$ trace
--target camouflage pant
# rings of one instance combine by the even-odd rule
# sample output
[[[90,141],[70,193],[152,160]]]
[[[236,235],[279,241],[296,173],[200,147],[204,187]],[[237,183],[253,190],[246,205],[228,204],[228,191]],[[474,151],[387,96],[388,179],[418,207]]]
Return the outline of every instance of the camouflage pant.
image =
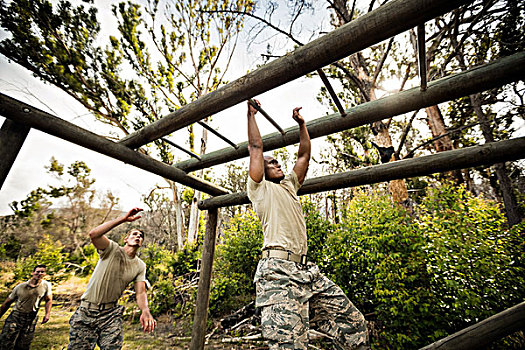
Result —
[[[366,323],[363,316],[338,286],[321,273],[316,265],[310,262],[305,266],[286,260],[271,258],[260,260],[255,276],[256,289],[257,293],[256,306],[261,308],[261,321],[263,337],[269,341],[270,349],[308,349],[308,330],[310,326],[316,328],[332,337],[336,349],[369,349]]]
[[[70,329],[68,350],[93,350],[97,344],[101,350],[118,350],[122,348],[123,342],[122,314],[124,309],[123,305],[114,307],[114,308],[102,311],[94,310],[81,307],[77,308],[70,320]]]
[[[0,336],[0,350],[14,349],[19,350],[25,349],[29,350],[31,342],[32,342],[36,325],[38,320],[37,312],[25,313],[13,310],[6,320]]]

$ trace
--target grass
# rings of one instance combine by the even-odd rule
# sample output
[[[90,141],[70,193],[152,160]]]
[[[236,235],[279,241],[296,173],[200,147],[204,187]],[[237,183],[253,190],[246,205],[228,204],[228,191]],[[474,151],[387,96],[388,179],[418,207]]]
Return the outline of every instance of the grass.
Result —
[[[81,295],[86,289],[88,278],[73,277],[53,287],[54,302],[50,319],[46,324],[40,324],[44,314],[44,303],[42,302],[39,312],[39,322],[36,328],[31,350],[63,350],[67,349],[69,338],[69,320],[75,310]],[[167,315],[162,315],[156,318],[158,323],[157,328],[152,335],[143,332],[135,315],[135,322],[129,321],[124,321],[124,341],[123,350],[180,350],[189,348],[190,341],[188,336],[192,329],[187,318],[174,320]],[[204,348],[217,350],[248,349],[253,349],[258,347],[234,344],[222,344],[219,339],[214,339]],[[4,301],[10,291],[5,282],[11,280],[4,271],[0,271],[0,304]],[[0,320],[0,328],[3,327],[5,320],[11,311],[11,308]],[[133,310],[138,311],[137,303],[133,303]]]
[[[40,323],[44,313],[43,306],[39,312],[39,322],[35,331],[34,339],[31,346],[31,350],[62,350],[67,348],[69,336],[69,320],[74,311],[60,307],[52,309],[50,321],[45,324]],[[188,348],[184,342],[178,346],[164,334],[145,334],[140,328],[140,324],[132,324],[129,322],[124,322],[124,341],[123,350],[148,350],[181,349]],[[0,327],[3,327],[4,322],[10,310],[0,322]],[[99,349],[98,346],[94,349]]]

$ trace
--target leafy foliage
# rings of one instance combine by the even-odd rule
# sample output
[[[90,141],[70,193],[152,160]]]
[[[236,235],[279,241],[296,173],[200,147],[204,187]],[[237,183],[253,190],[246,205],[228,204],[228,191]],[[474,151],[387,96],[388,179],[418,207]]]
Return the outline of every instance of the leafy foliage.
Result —
[[[222,313],[230,309],[243,305],[238,301],[251,298],[255,291],[253,283],[253,278],[260,255],[260,251],[262,244],[262,228],[259,220],[253,211],[247,211],[245,214],[234,217],[231,221],[228,228],[224,232],[223,243],[217,247],[217,252],[214,271],[215,270],[210,299],[210,311],[214,313]]]
[[[474,197],[462,187],[458,188],[448,185],[436,190],[424,200],[417,217],[410,216],[402,209],[391,204],[389,199],[376,194],[359,193],[348,203],[344,217],[338,229],[328,237],[322,267],[343,289],[360,310],[369,317],[373,344],[379,348],[397,348],[412,349],[425,345],[520,302],[525,295],[523,280],[523,257],[519,250],[523,248],[523,226],[518,225],[512,230],[507,230],[499,207],[493,203]]]
[[[448,185],[442,187],[427,198],[423,206],[420,225],[423,233],[428,237],[428,242],[424,249],[426,257],[427,269],[431,277],[430,286],[433,295],[439,296],[437,307],[442,319],[435,322],[448,332],[465,327],[472,322],[477,322],[492,315],[496,309],[500,311],[522,301],[525,294],[525,277],[522,252],[523,244],[523,223],[510,230],[505,228],[505,219],[498,206],[493,203],[474,197],[462,187],[456,188]]]
[[[186,245],[182,250],[175,252],[170,251],[155,244],[150,244],[141,250],[140,256],[147,266],[147,280],[153,285],[149,292],[150,308],[152,313],[156,315],[167,312],[181,316],[190,315],[193,309],[186,298],[188,297],[193,298],[194,291],[190,290],[188,295],[183,295],[183,293],[177,293],[188,274],[196,273],[199,253],[196,245]]]
[[[35,254],[19,260],[14,272],[14,278],[15,282],[19,282],[28,279],[35,266],[39,264],[47,265],[46,272],[48,276],[46,279],[53,283],[57,283],[68,278],[68,275],[65,271],[64,262],[68,259],[68,254],[62,252],[63,248],[62,243],[53,240],[50,236],[45,236],[43,240],[38,245],[38,249]]]

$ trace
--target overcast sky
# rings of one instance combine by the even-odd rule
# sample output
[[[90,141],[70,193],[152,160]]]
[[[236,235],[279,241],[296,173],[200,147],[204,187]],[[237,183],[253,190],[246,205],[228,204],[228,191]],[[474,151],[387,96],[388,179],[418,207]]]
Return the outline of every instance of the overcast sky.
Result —
[[[57,184],[56,180],[46,172],[45,167],[53,156],[62,164],[68,165],[77,160],[83,160],[92,170],[92,177],[96,179],[95,188],[103,192],[110,190],[118,197],[121,209],[125,210],[132,206],[143,206],[142,197],[158,184],[164,186],[165,182],[161,177],[122,162],[86,149],[71,143],[32,129],[29,134],[0,192],[0,215],[12,214],[8,203],[23,200],[31,190],[51,184]],[[29,71],[9,61],[0,54],[0,91],[5,94],[34,106],[84,128],[102,135],[109,135],[107,127],[90,116],[81,105],[62,91],[33,77]],[[284,128],[294,125],[291,115],[292,109],[297,106],[303,106],[302,113],[306,120],[316,119],[326,113],[327,109],[317,102],[316,97],[320,84],[318,79],[301,78],[257,97],[265,110]],[[246,107],[243,103],[220,113],[213,118],[211,126],[236,143],[247,141],[245,120]],[[230,82],[254,68],[260,56],[254,52],[254,44],[248,49],[246,43],[241,42],[230,69]],[[108,15],[109,3],[99,1],[99,19],[104,25],[103,30],[110,30],[115,21]],[[229,146],[210,133],[208,152]],[[259,126],[263,135],[276,131],[265,119],[260,119]],[[185,147],[186,132],[182,130],[170,139]],[[174,149],[175,154],[182,160],[189,158],[183,153]],[[221,166],[212,168],[216,174],[221,174]],[[8,35],[0,30],[0,40]],[[198,127],[196,135],[200,138],[200,131]],[[0,116],[0,123],[6,120]]]

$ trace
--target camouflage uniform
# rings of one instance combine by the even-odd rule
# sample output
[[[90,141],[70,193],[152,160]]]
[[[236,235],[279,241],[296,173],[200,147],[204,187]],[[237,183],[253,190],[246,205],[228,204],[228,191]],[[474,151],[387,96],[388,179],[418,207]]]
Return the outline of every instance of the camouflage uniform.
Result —
[[[119,305],[110,309],[101,311],[93,309],[89,309],[81,306],[77,308],[70,320],[70,338],[68,350],[93,350],[97,344],[101,350],[114,350],[121,349],[123,344],[122,325],[123,325],[122,316],[124,307]]]
[[[6,319],[0,338],[0,350],[14,349],[19,350],[29,350],[34,334],[35,329],[38,319],[37,312],[22,312],[14,310]]]
[[[316,265],[310,262],[304,265],[290,261],[274,258],[268,258],[260,260],[254,279],[257,291],[256,306],[262,308],[261,319],[263,337],[269,340],[270,349],[308,349],[308,328],[312,326],[331,336],[337,349],[368,349],[368,337],[365,319],[340,288],[321,273]]]

